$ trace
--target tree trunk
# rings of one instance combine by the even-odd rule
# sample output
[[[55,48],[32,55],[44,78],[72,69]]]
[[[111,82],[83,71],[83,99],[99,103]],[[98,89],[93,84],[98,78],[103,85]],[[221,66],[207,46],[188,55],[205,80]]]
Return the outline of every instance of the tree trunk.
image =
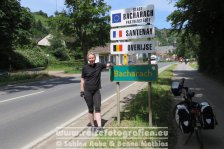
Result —
[[[83,54],[84,64],[87,64],[88,63],[87,56],[88,50],[85,44],[86,43],[82,43],[81,47],[82,49]]]

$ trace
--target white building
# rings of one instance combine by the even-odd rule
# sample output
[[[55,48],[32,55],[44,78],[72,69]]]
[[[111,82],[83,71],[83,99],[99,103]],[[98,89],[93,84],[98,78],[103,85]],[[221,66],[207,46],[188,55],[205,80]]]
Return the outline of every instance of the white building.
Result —
[[[51,46],[50,40],[53,39],[53,35],[52,34],[48,34],[48,35],[44,37],[44,38],[39,41],[38,41],[37,45],[42,46]],[[65,44],[66,46],[65,41],[60,41],[63,43],[61,44],[65,46]]]

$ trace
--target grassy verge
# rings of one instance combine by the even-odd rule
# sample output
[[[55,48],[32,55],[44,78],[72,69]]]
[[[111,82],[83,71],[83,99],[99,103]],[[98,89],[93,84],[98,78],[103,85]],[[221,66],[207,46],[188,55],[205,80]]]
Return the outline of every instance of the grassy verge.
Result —
[[[64,73],[72,74],[76,73],[80,73],[83,66],[83,62],[80,60],[78,61],[63,61],[65,62],[61,61],[51,62],[48,66],[47,70],[51,71],[54,70],[52,71],[56,70],[60,70],[64,71]]]
[[[60,70],[65,72],[64,73],[68,74],[72,74],[81,73],[81,71],[80,70],[75,68],[76,67],[66,66],[60,66],[57,65],[53,66],[49,66],[47,69],[47,70],[52,71]]]
[[[28,82],[32,81],[36,81],[48,79],[52,78],[54,77],[50,76],[46,73],[32,73],[32,74],[25,72],[19,72],[17,73],[13,73],[1,76],[0,77],[0,85],[3,85],[14,84]]]
[[[120,130],[124,132],[133,132],[133,129],[140,127],[143,127],[154,130],[145,131],[155,134],[159,134],[157,132],[162,130],[158,127],[168,127],[167,131],[168,135],[168,141],[160,138],[157,136],[151,135],[148,137],[138,137],[137,142],[133,138],[133,133],[124,139],[116,136],[112,137],[107,134],[102,135],[95,138],[87,143],[88,147],[95,148],[102,148],[98,146],[94,146],[94,141],[95,143],[99,142],[104,145],[103,148],[127,148],[127,146],[130,148],[140,148],[138,147],[144,148],[144,144],[146,145],[145,148],[154,147],[159,148],[163,145],[169,144],[169,148],[173,148],[176,139],[175,130],[173,129],[172,112],[172,96],[170,90],[171,79],[173,76],[173,70],[175,66],[174,64],[165,71],[160,74],[157,82],[152,83],[152,93],[151,95],[152,99],[153,127],[157,127],[154,129],[149,127],[148,120],[148,104],[147,89],[141,90],[124,110],[121,114],[121,123],[119,127],[116,121],[112,122],[105,130],[106,132],[112,128],[116,127],[116,131]],[[152,145],[154,141],[154,146]]]
[[[197,69],[198,69],[198,63],[196,62],[191,62],[189,63],[192,68]]]

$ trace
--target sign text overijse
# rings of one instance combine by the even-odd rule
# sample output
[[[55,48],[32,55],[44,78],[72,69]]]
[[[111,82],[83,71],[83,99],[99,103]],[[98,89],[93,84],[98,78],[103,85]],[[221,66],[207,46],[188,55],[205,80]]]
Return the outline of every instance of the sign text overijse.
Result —
[[[145,53],[150,53],[155,52],[155,42],[153,41],[144,41],[142,42],[121,42],[111,43],[110,46],[111,46],[110,49],[111,50],[110,53],[113,54],[128,54]]]

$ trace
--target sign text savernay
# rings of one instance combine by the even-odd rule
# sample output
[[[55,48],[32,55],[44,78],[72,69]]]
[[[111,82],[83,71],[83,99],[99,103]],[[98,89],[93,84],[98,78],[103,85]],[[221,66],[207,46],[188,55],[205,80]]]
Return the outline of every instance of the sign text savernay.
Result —
[[[155,52],[155,42],[153,41],[143,41],[141,42],[121,42],[111,43],[110,48],[111,51],[109,52],[112,54],[128,54],[145,53],[150,53]]]
[[[151,25],[147,25],[143,26],[138,26],[125,28],[121,28],[111,29],[110,34],[110,39],[113,40],[124,40],[133,39],[146,38],[150,38],[155,36],[155,31],[153,26]]]
[[[148,5],[144,7],[140,7],[142,6],[132,8],[124,9],[117,10],[111,11],[111,27],[122,26],[126,26],[138,24],[144,24],[148,23],[152,24],[154,19],[154,5]]]

